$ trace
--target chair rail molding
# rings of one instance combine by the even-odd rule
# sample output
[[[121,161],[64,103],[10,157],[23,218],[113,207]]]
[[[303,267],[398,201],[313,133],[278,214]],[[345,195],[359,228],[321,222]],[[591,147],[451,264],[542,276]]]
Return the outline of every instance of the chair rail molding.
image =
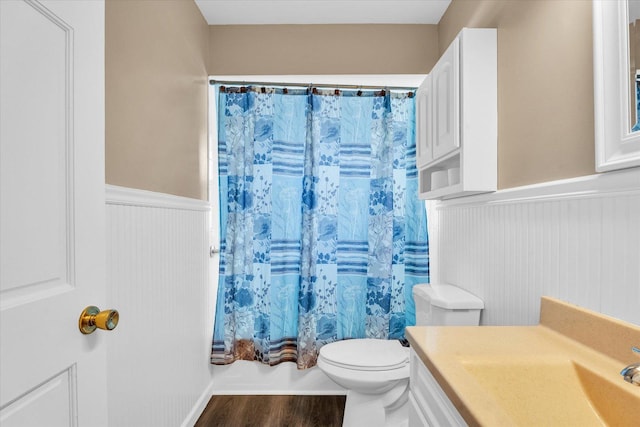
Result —
[[[190,198],[163,193],[106,184],[105,189],[105,200],[107,205],[123,205],[143,207],[151,207],[197,211],[210,211],[211,207],[209,201]]]
[[[472,196],[454,200],[449,200],[436,204],[436,209],[440,210],[463,206],[500,204],[505,203],[509,204],[571,198],[586,198],[616,195],[625,195],[640,194],[640,168],[632,168],[622,170],[542,183],[501,190],[494,193]]]

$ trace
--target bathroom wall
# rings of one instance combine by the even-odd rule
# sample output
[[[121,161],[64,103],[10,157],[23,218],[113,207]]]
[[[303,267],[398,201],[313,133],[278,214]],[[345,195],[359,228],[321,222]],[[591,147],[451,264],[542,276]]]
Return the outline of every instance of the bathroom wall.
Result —
[[[212,372],[209,362],[210,339],[212,335],[214,294],[210,274],[212,261],[208,254],[209,205],[204,201],[114,186],[107,186],[106,198],[107,276],[107,299],[109,306],[119,309],[120,323],[110,335],[107,351],[109,414],[108,424],[112,426],[140,426],[171,427],[192,425],[210,398]]]
[[[587,175],[595,173],[593,87],[592,1],[561,0],[547,1],[453,0],[440,22],[438,28],[439,49],[442,53],[462,27],[490,27],[498,29],[498,184],[499,189]]]
[[[207,86],[208,26],[193,0],[146,1],[142,0],[106,0],[106,123],[106,183],[200,199],[207,199]]]
[[[567,178],[589,175],[595,172],[594,153],[592,19],[591,2],[567,0],[548,1],[454,0],[438,25],[278,25],[210,26],[210,74],[238,75],[273,74],[341,74],[428,73],[440,55],[462,27],[498,27],[498,97],[499,103],[498,184],[500,189]]]
[[[107,57],[106,173],[108,183],[202,199],[206,198],[206,74],[278,74],[427,73],[461,27],[497,27],[499,52],[499,189],[591,174],[594,170],[591,11],[591,3],[566,0],[514,2],[454,0],[439,25],[293,25],[207,26],[194,2],[185,0],[156,2],[108,0],[106,5]]]
[[[252,25],[210,26],[210,56],[209,73],[213,75],[261,75],[324,74],[427,74],[438,59],[437,25],[361,25]]]
[[[592,48],[590,2],[544,1],[516,2],[454,0],[440,26],[277,26],[270,28],[207,27],[191,0],[153,2],[106,0],[107,66],[106,166],[108,183],[205,200],[206,196],[206,74],[249,74],[427,73],[460,27],[497,26],[499,50],[499,184],[502,189],[594,173]],[[112,195],[107,203],[109,303],[121,310],[122,321],[109,354],[111,425],[187,425],[197,416],[211,393],[253,392],[338,393],[343,391],[316,371],[300,372],[286,363],[275,369],[247,363],[212,368],[208,363],[214,297],[205,266],[216,276],[216,262],[202,255],[208,251],[206,207],[180,199],[169,202],[125,192]],[[536,188],[466,199],[467,204],[445,203],[430,210],[435,275],[480,295],[487,303],[483,324],[535,324],[540,293],[550,294],[640,324],[637,314],[639,249],[637,176],[627,171],[583,178],[574,184],[551,183],[540,200]],[[590,195],[591,184],[604,187],[601,193]],[[390,46],[383,56],[377,42]]]
[[[429,203],[432,281],[455,284],[481,297],[486,302],[480,323],[484,325],[528,325],[538,323],[540,296],[549,295],[640,326],[640,167],[626,170],[540,184],[439,203]]]
[[[207,201],[208,84],[206,66],[208,51],[208,26],[192,0],[145,1],[141,0],[106,0],[106,182],[117,186],[107,186],[107,295],[109,305],[120,310],[121,322],[109,340],[107,360],[109,408],[109,426],[192,426],[210,398],[212,374],[209,359],[215,297],[211,274],[217,267],[209,256],[210,207]]]
[[[494,27],[498,29],[498,160],[499,192],[440,203],[428,203],[431,243],[432,281],[456,284],[482,297],[487,305],[481,320],[486,325],[535,324],[538,320],[540,295],[550,295],[640,325],[640,229],[637,220],[640,216],[640,168],[595,175],[594,148],[592,1],[475,1],[453,0],[438,27],[439,50],[443,51],[462,27]]]

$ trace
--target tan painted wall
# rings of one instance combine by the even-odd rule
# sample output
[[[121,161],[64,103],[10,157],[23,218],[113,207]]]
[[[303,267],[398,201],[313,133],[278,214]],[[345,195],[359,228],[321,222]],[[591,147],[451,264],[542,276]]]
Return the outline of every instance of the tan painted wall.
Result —
[[[207,26],[192,0],[178,0],[155,2],[140,0],[106,0],[106,173],[107,183],[203,199],[207,198],[206,121],[206,74],[343,74],[428,73],[441,53],[463,26],[498,28],[498,87],[499,121],[498,165],[499,189],[594,173],[593,92],[591,2],[575,0],[454,0],[438,25],[316,25],[238,26]]]
[[[207,87],[208,26],[193,0],[146,1],[142,0],[106,0],[106,183],[201,199],[207,199]]]
[[[595,173],[594,146],[592,7],[591,2],[579,0],[473,0],[453,0],[439,24],[439,49],[442,53],[462,27],[493,27],[498,29],[498,186],[502,189],[516,186],[587,175]]]
[[[427,73],[438,59],[437,26],[433,25],[237,25],[233,26],[210,26],[210,58],[209,73],[215,75],[271,75],[294,74],[414,74]]]

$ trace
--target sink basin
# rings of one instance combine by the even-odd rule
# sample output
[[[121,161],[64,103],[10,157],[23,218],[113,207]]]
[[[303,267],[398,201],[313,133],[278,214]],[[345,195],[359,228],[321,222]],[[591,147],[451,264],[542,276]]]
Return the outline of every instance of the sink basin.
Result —
[[[602,419],[607,425],[616,426],[626,426],[637,425],[640,419],[640,387],[623,382],[621,376],[619,381],[613,382],[577,363],[573,363],[584,390],[589,400]]]
[[[540,325],[527,326],[442,327],[434,326],[407,327],[407,337],[420,358],[433,374],[453,406],[469,425],[494,426],[621,426],[640,426],[640,387],[627,383],[619,373],[628,364],[637,361],[629,349],[640,344],[640,325],[631,324],[544,296],[541,301]]]
[[[487,391],[505,412],[517,425],[527,425],[564,426],[572,425],[589,426],[616,425],[617,426],[636,425],[640,419],[640,392],[637,387],[624,382],[620,376],[618,384],[571,360],[550,358],[546,360],[534,359],[470,361],[461,362],[464,368],[479,385]]]

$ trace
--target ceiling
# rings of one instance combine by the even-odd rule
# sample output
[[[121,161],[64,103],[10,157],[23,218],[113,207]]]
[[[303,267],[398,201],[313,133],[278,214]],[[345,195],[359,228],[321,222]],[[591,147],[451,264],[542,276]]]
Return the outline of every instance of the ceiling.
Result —
[[[203,15],[210,25],[273,24],[437,24],[452,0],[195,0]]]

